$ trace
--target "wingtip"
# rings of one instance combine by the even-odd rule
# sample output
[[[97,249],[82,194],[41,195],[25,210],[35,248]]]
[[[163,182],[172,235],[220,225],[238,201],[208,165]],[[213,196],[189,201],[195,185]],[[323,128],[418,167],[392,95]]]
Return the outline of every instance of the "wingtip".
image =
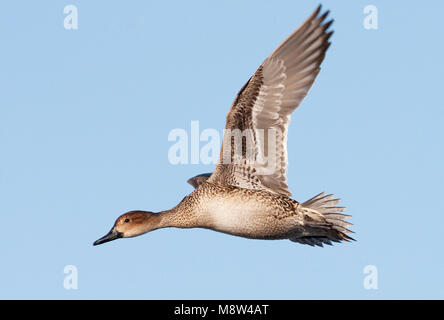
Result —
[[[321,16],[321,21],[325,20],[329,14],[330,12],[330,10],[328,10],[324,12]]]
[[[334,22],[334,19],[331,19],[329,20],[322,25],[325,31],[327,31]]]
[[[318,18],[318,16],[322,9],[322,4],[319,4],[315,10],[314,10],[309,19],[310,20],[315,19],[317,16]]]

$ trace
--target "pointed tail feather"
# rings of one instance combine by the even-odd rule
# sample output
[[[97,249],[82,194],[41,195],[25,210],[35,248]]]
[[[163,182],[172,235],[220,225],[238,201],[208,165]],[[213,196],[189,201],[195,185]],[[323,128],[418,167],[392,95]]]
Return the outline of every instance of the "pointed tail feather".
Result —
[[[346,208],[337,206],[341,199],[334,199],[332,194],[327,195],[323,192],[319,194],[301,204],[302,208],[307,208],[316,215],[315,219],[309,219],[313,221],[312,227],[320,226],[319,227],[323,234],[321,235],[306,236],[294,238],[290,238],[291,241],[297,242],[314,246],[323,246],[323,244],[332,245],[331,241],[336,242],[356,240],[346,234],[354,232],[346,228],[352,225],[351,223],[346,221],[350,216],[342,213]],[[308,213],[308,217],[313,218],[313,214]]]

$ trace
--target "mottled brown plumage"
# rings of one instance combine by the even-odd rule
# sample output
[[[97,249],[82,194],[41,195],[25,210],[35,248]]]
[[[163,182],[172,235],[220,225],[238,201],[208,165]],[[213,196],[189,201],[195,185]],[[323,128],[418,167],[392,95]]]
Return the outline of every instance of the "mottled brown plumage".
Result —
[[[335,241],[350,240],[347,227],[351,224],[345,221],[349,216],[342,214],[345,208],[336,206],[339,200],[322,193],[302,203],[293,200],[286,181],[287,165],[287,132],[291,114],[299,105],[312,85],[320,69],[320,65],[330,44],[329,39],[333,33],[328,31],[332,21],[325,22],[328,12],[322,14],[319,6],[310,17],[265,59],[254,74],[238,93],[227,115],[224,138],[218,163],[213,174],[199,175],[187,180],[196,189],[171,210],[155,213],[144,211],[131,211],[118,218],[111,231],[93,244],[99,244],[122,237],[133,237],[160,228],[172,227],[185,228],[205,228],[241,237],[259,239],[286,239],[305,244],[321,246]]]

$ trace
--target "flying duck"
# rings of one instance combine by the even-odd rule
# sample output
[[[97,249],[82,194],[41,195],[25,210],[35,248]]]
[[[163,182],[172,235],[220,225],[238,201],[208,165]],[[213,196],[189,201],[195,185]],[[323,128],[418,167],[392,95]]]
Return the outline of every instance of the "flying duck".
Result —
[[[155,213],[148,211],[136,210],[125,213],[118,217],[108,234],[93,243],[97,245],[120,238],[135,237],[157,229],[169,227],[186,228],[204,228],[244,238],[269,240],[284,239],[303,244],[314,246],[330,245],[334,242],[355,240],[346,234],[352,232],[346,228],[352,224],[346,221],[350,216],[342,213],[346,208],[337,206],[339,199],[334,199],[332,194],[321,193],[302,203],[292,199],[286,180],[287,166],[287,132],[291,114],[300,104],[308,92],[320,70],[320,65],[330,44],[329,40],[333,32],[328,30],[334,20],[325,21],[329,11],[322,13],[320,5],[306,21],[275,49],[265,60],[238,93],[228,113],[220,156],[214,172],[198,175],[187,181],[196,189],[172,209]]]

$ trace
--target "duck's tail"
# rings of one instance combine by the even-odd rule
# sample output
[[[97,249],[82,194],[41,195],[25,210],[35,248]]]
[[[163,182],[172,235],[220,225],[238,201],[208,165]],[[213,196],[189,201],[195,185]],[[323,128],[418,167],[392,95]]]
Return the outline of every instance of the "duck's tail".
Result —
[[[335,206],[339,203],[340,199],[334,199],[332,194],[327,195],[323,192],[301,204],[301,209],[304,215],[304,223],[308,231],[306,235],[304,234],[298,237],[290,238],[291,241],[297,242],[314,246],[322,246],[326,244],[330,245],[335,242],[355,240],[346,234],[348,233],[353,233],[346,227],[353,225],[345,220],[351,216],[341,213],[346,209],[343,207]]]

